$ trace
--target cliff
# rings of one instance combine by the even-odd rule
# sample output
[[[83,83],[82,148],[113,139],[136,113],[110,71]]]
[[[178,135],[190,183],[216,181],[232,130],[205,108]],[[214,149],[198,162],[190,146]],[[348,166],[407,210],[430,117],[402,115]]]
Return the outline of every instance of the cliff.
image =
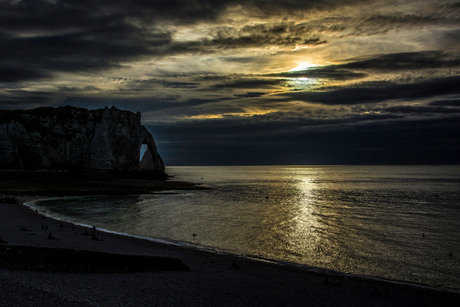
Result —
[[[16,170],[35,171],[45,170],[134,172],[164,174],[165,166],[157,151],[153,137],[141,123],[141,114],[120,110],[115,107],[95,110],[67,106],[56,108],[41,108],[29,110],[0,111],[0,170]],[[147,144],[147,150],[140,162],[140,149],[143,144]]]

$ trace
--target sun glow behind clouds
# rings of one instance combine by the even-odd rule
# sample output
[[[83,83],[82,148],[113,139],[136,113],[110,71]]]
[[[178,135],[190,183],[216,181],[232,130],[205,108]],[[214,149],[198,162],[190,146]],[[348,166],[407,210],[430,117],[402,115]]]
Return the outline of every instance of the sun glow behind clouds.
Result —
[[[310,68],[318,66],[318,65],[307,62],[302,62],[304,63],[300,63],[298,66],[291,69],[288,71],[299,71],[306,70]]]

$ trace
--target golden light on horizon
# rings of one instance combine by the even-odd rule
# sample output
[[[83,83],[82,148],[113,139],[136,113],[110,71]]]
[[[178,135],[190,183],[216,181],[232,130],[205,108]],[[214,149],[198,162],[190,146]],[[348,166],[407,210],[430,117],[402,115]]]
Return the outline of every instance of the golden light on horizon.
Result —
[[[318,65],[310,63],[311,62],[301,62],[303,63],[299,63],[298,66],[295,67],[289,70],[290,71],[299,71],[306,70],[310,68],[318,66]]]

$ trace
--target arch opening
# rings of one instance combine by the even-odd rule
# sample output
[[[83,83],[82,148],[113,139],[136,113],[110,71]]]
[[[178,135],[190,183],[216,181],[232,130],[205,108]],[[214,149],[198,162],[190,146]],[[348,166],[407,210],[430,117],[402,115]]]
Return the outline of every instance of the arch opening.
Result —
[[[140,148],[139,161],[142,161],[142,159],[144,156],[144,155],[148,148],[147,144],[142,144]]]

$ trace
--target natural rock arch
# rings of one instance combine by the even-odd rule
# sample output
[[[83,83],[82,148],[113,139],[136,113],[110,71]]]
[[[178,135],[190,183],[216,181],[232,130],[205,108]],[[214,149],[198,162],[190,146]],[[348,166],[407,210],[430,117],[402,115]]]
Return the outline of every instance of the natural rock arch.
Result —
[[[58,108],[41,108],[30,110],[0,111],[0,169],[33,170],[69,170],[78,168],[89,171],[153,172],[164,175],[165,169],[163,161],[157,151],[153,137],[141,123],[141,112],[122,111],[114,107],[95,110],[90,110],[67,106]],[[139,152],[141,144],[146,144],[148,148],[141,162],[139,160]]]
[[[147,149],[144,154],[142,158],[138,164],[138,171],[154,171],[159,168],[163,168],[164,171],[164,166],[163,161],[159,157],[155,143],[152,136],[144,126],[144,133],[139,140],[139,148],[138,152],[140,153],[140,149],[143,144],[147,145]]]

